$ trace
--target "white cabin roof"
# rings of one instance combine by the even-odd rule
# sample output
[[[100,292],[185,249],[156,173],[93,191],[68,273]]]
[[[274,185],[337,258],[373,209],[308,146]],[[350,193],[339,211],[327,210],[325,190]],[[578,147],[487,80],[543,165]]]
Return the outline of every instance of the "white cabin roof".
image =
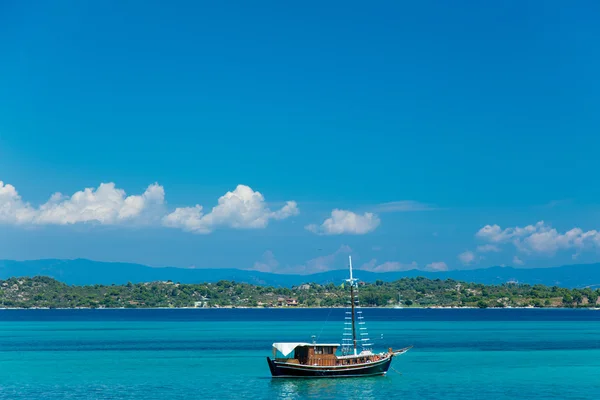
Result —
[[[272,347],[280,352],[285,356],[289,355],[293,351],[294,351],[296,347],[324,347],[322,346],[339,347],[341,344],[328,343],[322,344],[324,343],[317,343],[295,342],[280,342],[278,343],[273,343]]]

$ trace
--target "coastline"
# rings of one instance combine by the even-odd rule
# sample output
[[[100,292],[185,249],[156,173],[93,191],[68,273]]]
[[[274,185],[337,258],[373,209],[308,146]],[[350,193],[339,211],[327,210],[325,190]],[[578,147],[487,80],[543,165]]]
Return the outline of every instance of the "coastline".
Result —
[[[308,284],[293,288],[278,288],[224,281],[213,285],[208,283],[196,284],[181,284],[170,282],[155,282],[121,285],[70,286],[49,277],[40,276],[31,278],[11,278],[0,282],[0,307],[10,309],[143,309],[249,308],[264,308],[268,309],[285,308],[327,309],[336,308],[344,309],[349,306],[346,301],[347,291],[343,286],[328,285],[324,286]],[[366,309],[378,308],[403,310],[408,309],[538,308],[600,308],[600,290],[551,287],[522,285],[483,285],[467,283],[457,283],[451,280],[437,282],[426,279],[413,278],[392,282],[379,282],[375,284],[359,283],[364,297],[362,307]]]
[[[95,310],[165,310],[231,310],[235,309],[270,310],[308,310],[331,309],[346,309],[346,307],[136,307],[138,308],[126,307],[109,308],[103,307],[77,307],[67,308],[31,307],[27,308],[11,307],[0,307],[0,311],[9,310]],[[409,310],[471,310],[475,309],[486,310],[526,310],[530,309],[535,310],[589,310],[600,311],[600,307],[507,307],[489,307],[485,308],[475,307],[467,307],[404,307],[400,308],[394,307],[360,307],[363,309],[400,310],[398,311]]]

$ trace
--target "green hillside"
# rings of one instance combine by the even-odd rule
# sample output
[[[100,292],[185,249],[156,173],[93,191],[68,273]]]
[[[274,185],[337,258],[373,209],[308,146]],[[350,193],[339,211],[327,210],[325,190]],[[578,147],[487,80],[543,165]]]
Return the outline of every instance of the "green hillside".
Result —
[[[0,308],[76,308],[80,307],[103,308],[193,307],[335,307],[346,306],[349,298],[348,287],[329,285],[307,284],[291,288],[274,288],[227,281],[199,284],[179,284],[171,281],[121,285],[70,286],[48,277],[12,278],[0,281]],[[521,284],[486,285],[446,280],[432,280],[424,278],[406,278],[393,282],[360,283],[358,291],[361,306],[372,307],[396,306],[400,297],[402,307],[592,307],[597,305],[600,294],[600,290],[563,288]]]

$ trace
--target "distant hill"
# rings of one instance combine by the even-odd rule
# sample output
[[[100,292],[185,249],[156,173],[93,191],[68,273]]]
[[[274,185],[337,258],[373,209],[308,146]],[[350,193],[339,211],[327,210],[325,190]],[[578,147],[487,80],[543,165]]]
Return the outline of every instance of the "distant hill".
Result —
[[[214,282],[224,280],[279,287],[289,287],[309,282],[324,284],[330,283],[339,284],[347,277],[347,270],[337,270],[309,275],[291,275],[232,269],[192,269],[165,267],[155,268],[139,264],[102,262],[80,259],[68,260],[45,259],[41,260],[19,261],[0,260],[0,279],[25,276],[48,276],[68,284],[84,285],[101,284],[107,285],[171,280],[175,282],[186,283]],[[391,281],[406,277],[416,277],[420,276],[432,279],[448,279],[487,284],[499,284],[511,281],[517,281],[521,283],[538,284],[575,288],[590,286],[594,288],[600,287],[600,264],[586,264],[557,267],[529,269],[506,267],[495,267],[471,270],[459,270],[440,272],[427,272],[416,270],[397,272],[376,273],[358,270],[355,275],[365,282],[373,282],[377,280]]]

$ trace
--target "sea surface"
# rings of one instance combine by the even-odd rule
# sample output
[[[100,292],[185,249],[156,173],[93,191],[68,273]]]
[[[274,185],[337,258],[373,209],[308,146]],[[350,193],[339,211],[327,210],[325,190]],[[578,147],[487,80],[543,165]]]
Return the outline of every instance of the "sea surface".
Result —
[[[413,349],[395,359],[387,376],[367,378],[321,379],[271,379],[266,360],[274,341],[310,341],[313,334],[322,342],[341,341],[344,309],[192,309],[186,310],[0,310],[0,399],[297,399],[304,398],[383,399],[600,399],[600,311],[583,310],[506,309],[502,310],[363,309],[368,331],[378,350],[414,345]]]

